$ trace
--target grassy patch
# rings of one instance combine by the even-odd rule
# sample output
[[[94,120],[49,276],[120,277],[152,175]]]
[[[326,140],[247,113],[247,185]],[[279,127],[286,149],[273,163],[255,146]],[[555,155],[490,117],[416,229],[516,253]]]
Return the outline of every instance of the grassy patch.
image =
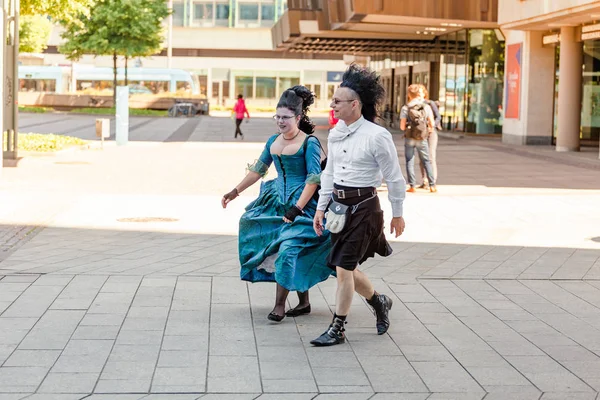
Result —
[[[70,111],[70,112],[75,113],[91,114],[104,115],[115,115],[115,108],[78,108]],[[168,110],[159,110],[139,109],[129,108],[129,116],[168,116]]]
[[[22,151],[41,152],[52,152],[62,150],[74,146],[78,146],[87,144],[87,141],[75,137],[51,134],[19,133],[17,141],[18,150]],[[4,134],[3,147],[6,148],[6,134]]]
[[[20,112],[39,113],[45,113],[53,111],[53,109],[51,108],[43,107],[23,106],[19,106],[18,109]]]

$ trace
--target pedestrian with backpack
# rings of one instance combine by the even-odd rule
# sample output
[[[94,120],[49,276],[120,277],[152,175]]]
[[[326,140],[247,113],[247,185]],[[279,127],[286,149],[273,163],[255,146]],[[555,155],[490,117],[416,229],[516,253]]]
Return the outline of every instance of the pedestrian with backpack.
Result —
[[[400,114],[400,129],[405,133],[405,154],[408,183],[410,187],[407,192],[415,192],[416,179],[414,165],[415,152],[417,152],[421,161],[424,166],[429,184],[429,190],[433,193],[437,191],[430,161],[429,154],[428,138],[434,127],[434,120],[433,113],[430,106],[424,103],[420,96],[420,88],[418,84],[413,84],[408,87],[408,103],[402,107]]]
[[[434,128],[430,133],[427,140],[429,148],[429,158],[432,169],[432,174],[435,181],[438,182],[437,165],[437,160],[438,130],[441,130],[441,120],[442,118],[437,105],[435,101],[430,100],[427,88],[424,85],[420,84],[420,92],[419,96],[423,101],[423,102],[431,107],[433,114],[435,123]],[[429,189],[429,181],[426,174],[423,162],[419,163],[420,168],[422,183],[418,188]]]

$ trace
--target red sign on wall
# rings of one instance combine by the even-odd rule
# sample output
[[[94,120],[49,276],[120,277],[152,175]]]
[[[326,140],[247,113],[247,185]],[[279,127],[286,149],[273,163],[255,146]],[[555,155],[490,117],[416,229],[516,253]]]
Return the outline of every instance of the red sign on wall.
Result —
[[[511,44],[507,46],[507,75],[505,93],[506,105],[505,118],[510,118],[519,119],[520,99],[521,67],[522,43],[515,44]]]

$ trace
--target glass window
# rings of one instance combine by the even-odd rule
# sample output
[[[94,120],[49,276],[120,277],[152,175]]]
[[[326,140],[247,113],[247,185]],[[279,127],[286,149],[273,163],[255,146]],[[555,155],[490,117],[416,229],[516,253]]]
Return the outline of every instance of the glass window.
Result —
[[[600,41],[596,40],[586,40],[583,45],[582,98],[581,129],[581,133],[582,145],[589,143],[598,146],[598,141],[600,137]]]
[[[262,3],[261,6],[261,26],[265,27],[269,27],[273,25],[274,24],[275,10],[275,5],[273,4],[268,4]]]
[[[319,84],[315,84],[313,88],[313,92],[315,96],[316,99],[320,99],[321,95],[321,85]]]
[[[244,98],[253,98],[253,76],[235,76],[235,96],[242,94]]]
[[[184,14],[185,14],[183,2],[174,2],[173,5],[173,26],[184,26]]]
[[[468,131],[481,134],[496,133],[501,133],[502,106],[504,74],[504,39],[496,34],[494,30],[471,30],[469,38],[469,83],[467,92],[468,96],[467,127]]]
[[[194,17],[193,21],[195,26],[202,26],[204,27],[213,25],[213,20],[214,14],[213,16],[214,5],[212,1],[208,2],[194,2]]]
[[[327,100],[331,100],[332,99],[335,92],[339,86],[339,84],[328,84],[327,87]]]
[[[26,92],[56,92],[56,79],[20,79],[20,87],[19,91]]]
[[[219,82],[212,82],[212,97],[214,98],[218,98],[219,96]]]
[[[301,79],[297,78],[287,77],[280,77],[279,84],[279,92],[280,94],[284,92],[285,90],[297,85],[299,85]]]
[[[184,81],[177,81],[176,84],[176,92],[179,93],[191,94],[192,90],[190,82]]]
[[[230,94],[229,91],[230,86],[230,82],[228,81],[223,81],[222,83],[223,91],[222,89],[223,94],[223,98],[224,100],[229,98]]]
[[[196,78],[198,78],[198,81],[200,92],[199,94],[203,95],[207,95],[208,94],[207,87],[207,81],[208,83],[207,76],[205,75],[200,75]]]
[[[216,26],[229,26],[229,17],[230,11],[229,2],[216,2],[215,23]]]
[[[239,19],[246,21],[258,21],[259,15],[259,8],[258,4],[254,3],[240,3],[239,6]]]
[[[275,88],[276,90],[276,78],[262,77],[256,77],[256,98],[266,98],[271,99],[276,97]]]

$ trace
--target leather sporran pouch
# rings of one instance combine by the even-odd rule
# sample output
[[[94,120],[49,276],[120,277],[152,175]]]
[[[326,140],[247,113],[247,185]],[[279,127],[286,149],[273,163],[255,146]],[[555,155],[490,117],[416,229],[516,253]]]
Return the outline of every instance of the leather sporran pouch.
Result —
[[[346,225],[351,215],[350,210],[351,206],[345,205],[332,200],[330,203],[327,213],[325,214],[326,222],[325,228],[332,233],[338,233],[342,231]]]

